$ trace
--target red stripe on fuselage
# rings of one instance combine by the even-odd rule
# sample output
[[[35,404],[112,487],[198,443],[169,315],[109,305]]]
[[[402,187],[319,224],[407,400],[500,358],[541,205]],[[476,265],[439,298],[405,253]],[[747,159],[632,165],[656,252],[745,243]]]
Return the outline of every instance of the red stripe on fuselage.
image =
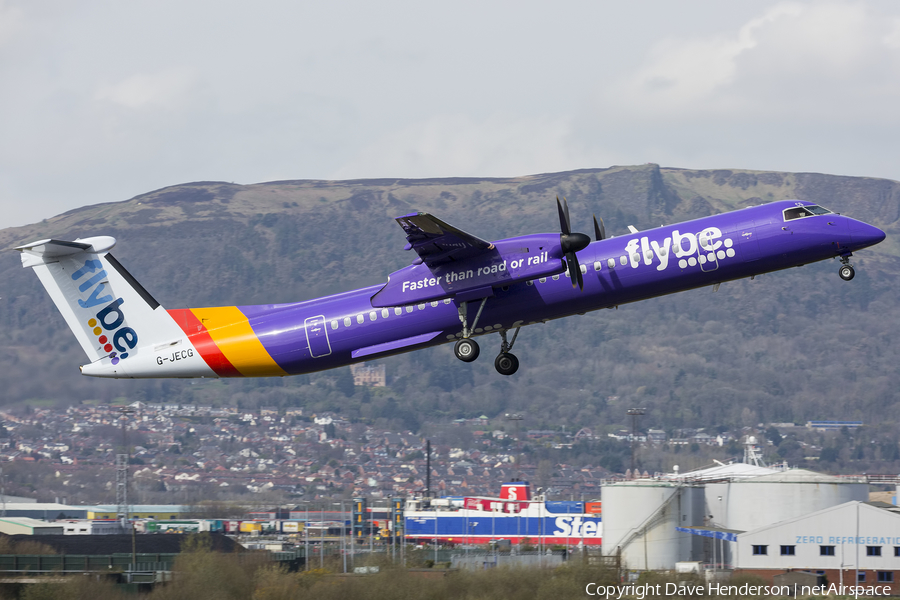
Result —
[[[243,375],[237,370],[216,345],[206,328],[190,309],[170,309],[166,310],[188,336],[191,342],[211,369],[220,377],[239,377]]]

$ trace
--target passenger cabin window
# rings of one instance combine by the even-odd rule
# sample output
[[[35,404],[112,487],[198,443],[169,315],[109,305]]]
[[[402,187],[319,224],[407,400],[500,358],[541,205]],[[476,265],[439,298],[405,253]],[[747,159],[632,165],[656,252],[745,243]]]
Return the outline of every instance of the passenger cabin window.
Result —
[[[831,214],[831,211],[822,207],[815,205],[808,206],[801,206],[785,209],[784,214],[784,220],[787,221],[795,219],[818,215]]]

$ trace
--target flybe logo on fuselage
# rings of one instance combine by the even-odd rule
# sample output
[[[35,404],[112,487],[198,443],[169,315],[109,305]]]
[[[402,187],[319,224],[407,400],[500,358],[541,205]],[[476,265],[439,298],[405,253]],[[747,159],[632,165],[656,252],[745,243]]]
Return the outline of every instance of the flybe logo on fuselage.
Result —
[[[86,321],[87,326],[96,337],[98,343],[108,355],[114,365],[128,356],[128,351],[136,346],[138,339],[137,333],[130,327],[125,326],[125,315],[121,308],[124,301],[121,297],[115,299],[106,290],[107,274],[99,260],[86,260],[83,266],[72,274],[72,279],[77,282],[83,279],[78,288],[82,294],[87,294],[87,298],[77,300],[79,307],[92,311],[99,306],[104,306]]]
[[[629,264],[633,268],[637,268],[642,264],[649,266],[656,262],[656,269],[662,271],[669,267],[671,255],[678,259],[677,265],[682,269],[735,257],[734,242],[729,238],[722,239],[722,231],[716,227],[708,227],[697,233],[681,233],[677,230],[673,230],[671,236],[667,237],[660,243],[647,237],[635,238],[628,241],[625,248],[627,257],[622,257],[622,266]]]

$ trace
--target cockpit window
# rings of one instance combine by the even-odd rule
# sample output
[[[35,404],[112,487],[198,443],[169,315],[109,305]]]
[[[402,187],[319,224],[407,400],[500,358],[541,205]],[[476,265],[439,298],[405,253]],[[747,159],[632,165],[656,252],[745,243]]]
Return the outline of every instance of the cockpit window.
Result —
[[[815,215],[832,214],[832,211],[820,206],[816,205],[812,205],[804,207]]]
[[[820,206],[814,205],[807,206],[800,206],[787,209],[784,212],[784,220],[787,221],[800,218],[818,215],[831,214],[831,211]]]

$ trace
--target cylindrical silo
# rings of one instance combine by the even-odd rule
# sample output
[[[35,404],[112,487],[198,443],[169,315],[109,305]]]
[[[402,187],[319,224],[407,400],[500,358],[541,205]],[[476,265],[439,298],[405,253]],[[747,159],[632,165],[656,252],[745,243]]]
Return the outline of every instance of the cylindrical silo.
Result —
[[[732,530],[748,531],[855,500],[864,502],[868,500],[868,485],[862,477],[835,477],[801,469],[790,469],[782,472],[750,478],[718,483],[707,483],[706,495],[709,513],[714,516],[715,525]]]
[[[698,560],[701,547],[700,539],[688,533],[675,531],[677,526],[685,527],[703,524],[704,502],[703,488],[689,484],[651,480],[637,480],[614,483],[602,487],[604,529],[602,547],[604,555],[614,555],[619,552],[626,567],[632,569],[673,569],[676,562]]]

